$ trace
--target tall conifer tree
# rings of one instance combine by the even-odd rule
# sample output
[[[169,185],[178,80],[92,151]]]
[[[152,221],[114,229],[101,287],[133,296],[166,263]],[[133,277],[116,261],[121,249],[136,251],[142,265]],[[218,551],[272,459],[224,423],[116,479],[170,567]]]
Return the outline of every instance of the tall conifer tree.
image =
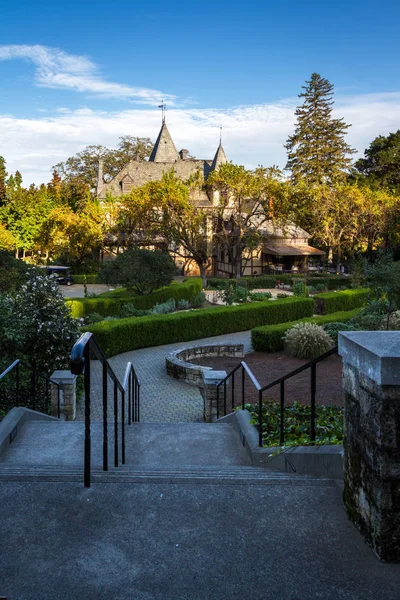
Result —
[[[305,90],[298,96],[305,99],[303,104],[296,109],[297,122],[294,134],[289,137],[285,146],[288,153],[288,158],[286,169],[291,170],[292,180],[296,183],[302,180],[309,185],[332,184],[343,180],[351,164],[350,156],[354,151],[345,141],[344,136],[350,126],[344,123],[343,119],[336,119],[332,118],[333,96],[333,85],[315,72],[302,88]]]
[[[7,193],[6,184],[7,174],[6,167],[6,163],[5,159],[1,156],[0,157],[0,205],[4,204],[6,201],[6,191]]]

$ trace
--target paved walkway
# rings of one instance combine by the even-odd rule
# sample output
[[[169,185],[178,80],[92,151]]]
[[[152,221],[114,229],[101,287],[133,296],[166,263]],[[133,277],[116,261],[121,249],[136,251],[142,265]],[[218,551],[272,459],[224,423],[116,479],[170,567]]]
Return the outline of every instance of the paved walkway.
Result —
[[[110,359],[110,363],[118,377],[122,381],[127,362],[131,362],[137,371],[141,384],[141,422],[174,422],[203,421],[203,400],[198,388],[169,377],[166,373],[165,358],[168,353],[179,348],[196,346],[201,344],[225,342],[244,343],[246,353],[251,351],[250,331],[245,331],[197,340],[141,349],[121,354]],[[92,403],[92,417],[94,421],[102,419],[102,401],[101,372],[97,361],[92,361],[93,388]],[[84,420],[84,405],[82,401],[78,404],[77,415],[77,420]],[[109,405],[112,405],[111,393]]]

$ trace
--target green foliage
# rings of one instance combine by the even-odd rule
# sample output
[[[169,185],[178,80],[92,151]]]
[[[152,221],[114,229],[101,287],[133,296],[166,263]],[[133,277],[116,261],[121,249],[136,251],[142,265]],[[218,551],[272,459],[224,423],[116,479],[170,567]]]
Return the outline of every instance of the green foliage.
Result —
[[[272,296],[271,292],[256,292],[254,293],[250,293],[250,297],[251,301],[256,301],[256,302],[260,301],[264,301],[272,298]],[[288,297],[288,295],[284,293],[283,297]]]
[[[72,283],[75,284],[94,284],[98,283],[98,277],[97,273],[95,274],[91,274],[71,275]]]
[[[349,126],[344,123],[343,119],[336,119],[332,118],[333,94],[333,85],[317,73],[313,73],[310,80],[302,87],[305,91],[299,94],[299,98],[304,98],[303,104],[296,109],[297,122],[294,134],[288,138],[286,146],[288,153],[287,169],[291,170],[292,180],[296,183],[303,181],[309,185],[332,183],[343,179],[351,164],[350,154],[354,152],[344,140],[344,136]]]
[[[356,328],[350,322],[346,323],[340,322],[333,322],[328,324],[324,326],[324,329],[331,338],[336,346],[338,342],[338,333],[342,331],[352,331]]]
[[[376,300],[385,300],[387,303],[387,313],[400,309],[400,261],[394,262],[391,253],[386,252],[380,254],[375,262],[367,266],[366,273],[366,279],[371,291],[371,296]]]
[[[248,290],[257,289],[264,289],[275,288],[278,280],[283,284],[288,285],[294,285],[298,280],[305,281],[307,285],[324,285],[327,289],[332,290],[337,289],[341,286],[348,288],[352,288],[352,278],[348,277],[315,273],[305,278],[304,275],[283,274],[278,276],[276,275],[263,275],[255,277],[241,277],[240,282],[241,285],[245,284]],[[236,282],[236,280],[230,280],[225,278],[209,277],[207,280],[209,288],[222,289],[226,286],[228,281]]]
[[[311,445],[310,435],[311,407],[296,402],[284,409],[284,424],[285,446],[306,445]],[[316,406],[316,445],[343,444],[343,408],[335,406]],[[264,402],[262,414],[263,432],[263,447],[269,447],[280,446],[280,405],[276,402]],[[251,423],[258,426],[259,422],[258,405],[245,404],[245,408],[250,412],[252,418]]]
[[[122,306],[120,314],[120,318],[124,318],[133,317],[131,316],[139,317],[144,316],[150,314],[151,310],[142,310],[135,308],[135,306],[131,303],[129,303]]]
[[[85,324],[90,325],[101,321],[104,320],[104,316],[96,312],[94,312],[87,315],[87,317],[85,319]]]
[[[247,330],[262,324],[272,324],[284,321],[293,320],[312,315],[313,309],[313,303],[312,299],[288,298],[280,301],[249,304],[237,306],[206,309],[196,311],[180,312],[168,315],[154,315],[146,317],[125,319],[108,322],[97,323],[86,329],[93,332],[100,346],[107,356],[112,356],[129,350],[197,339],[240,331]]]
[[[10,253],[6,252],[0,251],[0,294],[5,292],[9,293],[18,289],[26,279],[28,268],[26,264],[20,260],[13,257]]]
[[[4,333],[10,344],[10,351],[14,354],[13,358],[18,357],[24,359],[34,372],[48,373],[50,370],[68,368],[70,351],[78,336],[78,324],[71,316],[58,285],[54,278],[40,273],[35,269],[31,269],[28,274],[27,280],[12,299],[11,318],[5,328]]]
[[[281,299],[285,298],[290,297],[290,295],[285,293],[278,293],[276,297],[279,299]]]
[[[129,290],[141,295],[150,293],[155,289],[169,284],[174,276],[176,268],[169,254],[156,250],[154,251],[141,249],[134,247],[117,256],[114,260],[104,264],[99,272],[98,281],[113,285],[117,284],[125,286]]]
[[[325,284],[321,283],[316,283],[314,286],[314,287],[316,291],[321,293],[327,291],[327,288]]]
[[[187,300],[179,300],[177,303],[177,308],[180,310],[186,310],[190,308],[190,302]]]
[[[156,315],[167,314],[174,312],[176,308],[176,304],[174,299],[170,298],[170,299],[165,302],[166,303],[157,304],[152,308],[151,312]]]
[[[229,306],[235,303],[242,303],[247,301],[249,296],[249,292],[246,286],[240,285],[239,283],[232,280],[228,280],[225,285],[225,287],[221,288],[221,297],[225,304]]]
[[[299,281],[294,284],[292,288],[293,294],[294,296],[298,297],[302,297],[306,298],[309,297],[309,289],[307,285],[306,285],[304,281]]]
[[[370,289],[360,288],[362,289],[340,291],[338,292],[330,292],[314,295],[314,299],[316,304],[316,312],[319,314],[327,314],[340,311],[348,311],[355,308],[359,308],[366,304],[371,294]]]
[[[190,302],[190,306],[195,309],[200,309],[204,307],[205,306],[206,298],[205,294],[203,291],[199,291],[192,299]]]
[[[137,310],[147,310],[153,308],[155,304],[164,302],[173,297],[174,301],[184,300],[193,301],[202,289],[202,283],[200,278],[191,278],[180,284],[175,282],[168,286],[163,287],[149,294],[140,296],[134,295],[123,288],[97,296],[96,298],[79,298],[67,300],[67,304],[70,308],[73,317],[78,318],[84,317],[93,312],[97,312],[104,316],[116,316],[120,315],[122,310],[125,305],[130,304]]]
[[[284,349],[284,334],[297,323],[293,321],[291,322],[284,322],[279,324],[256,327],[251,332],[251,337],[252,345],[255,351],[266,352],[276,352]],[[351,311],[333,313],[333,314],[317,316],[309,318],[301,319],[301,322],[315,323],[322,326],[334,322],[348,322],[359,313],[359,308]]]
[[[381,135],[374,139],[364,153],[364,157],[357,160],[354,166],[357,171],[366,177],[369,184],[378,187],[386,187],[396,191],[400,191],[400,129],[396,133],[391,133],[386,137]]]
[[[287,331],[284,336],[285,350],[291,355],[300,358],[310,360],[316,358],[329,350],[333,347],[333,343],[330,337],[321,326],[314,323],[299,323]]]

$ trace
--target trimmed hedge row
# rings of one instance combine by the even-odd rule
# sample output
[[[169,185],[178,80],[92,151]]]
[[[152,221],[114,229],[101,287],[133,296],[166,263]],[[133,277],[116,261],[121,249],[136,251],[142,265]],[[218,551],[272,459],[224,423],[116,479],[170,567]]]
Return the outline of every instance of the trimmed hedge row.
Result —
[[[299,280],[303,281],[306,279],[307,285],[324,285],[330,290],[336,289],[342,287],[350,288],[352,283],[351,277],[331,276],[325,276],[311,275],[305,278],[304,275],[278,274],[273,275],[263,275],[255,277],[243,277],[239,280],[242,285],[246,285],[249,290],[261,288],[275,288],[278,280],[284,284],[291,285]],[[223,286],[230,281],[236,282],[237,280],[225,278],[210,277],[206,279],[209,287],[218,287]]]
[[[84,275],[80,274],[82,275],[71,275],[72,283],[75,284],[82,284],[86,283],[89,284],[93,284],[98,283],[98,274],[90,274]]]
[[[192,300],[202,289],[202,282],[200,278],[192,278],[180,284],[175,282],[168,286],[163,287],[149,294],[141,296],[136,295],[121,293],[114,296],[106,297],[102,295],[94,298],[83,298],[67,300],[67,304],[71,309],[71,313],[74,318],[80,318],[86,316],[91,313],[96,312],[103,316],[119,316],[121,309],[125,304],[133,304],[136,309],[145,310],[152,308],[158,303],[162,303],[173,297],[176,301],[183,300]]]
[[[311,316],[314,309],[314,303],[312,299],[299,298],[289,298],[271,302],[269,301],[251,304],[183,312],[166,315],[154,316],[134,317],[112,321],[105,321],[97,323],[85,329],[92,332],[106,356],[111,356],[124,352],[140,348],[193,340],[251,329],[259,325],[272,324],[289,321]]]
[[[335,322],[345,323],[353,318],[357,313],[359,309],[337,312],[327,315],[322,315],[274,325],[257,327],[251,331],[251,338],[253,347],[255,351],[270,352],[276,352],[284,349],[284,342],[283,337],[287,330],[288,330],[298,323],[303,322],[314,323],[320,325],[324,325],[328,323]]]
[[[362,307],[366,304],[370,293],[369,289],[363,288],[343,291],[339,292],[329,292],[318,294],[313,296],[316,306],[316,312],[319,314],[327,314],[339,311],[347,311]]]

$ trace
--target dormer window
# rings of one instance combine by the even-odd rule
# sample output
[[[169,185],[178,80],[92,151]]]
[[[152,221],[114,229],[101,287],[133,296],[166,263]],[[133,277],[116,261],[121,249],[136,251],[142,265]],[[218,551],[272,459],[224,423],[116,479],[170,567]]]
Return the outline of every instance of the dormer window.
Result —
[[[120,182],[122,193],[125,194],[130,192],[134,185],[133,179],[127,174]]]

